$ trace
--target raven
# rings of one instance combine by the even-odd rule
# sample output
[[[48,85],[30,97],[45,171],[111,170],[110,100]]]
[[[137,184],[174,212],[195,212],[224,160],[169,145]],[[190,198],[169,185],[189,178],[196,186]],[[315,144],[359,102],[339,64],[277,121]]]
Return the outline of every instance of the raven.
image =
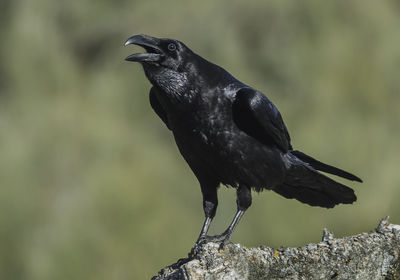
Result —
[[[336,175],[354,181],[363,182],[360,178],[343,170],[321,162],[308,155],[292,148],[290,136],[279,111],[271,101],[262,93],[238,80],[225,70],[196,54],[180,41],[166,38],[157,38],[145,35],[134,35],[126,41],[125,46],[132,44],[143,47],[147,52],[129,55],[126,60],[141,63],[146,76],[152,85],[149,96],[151,106],[159,117],[172,132],[180,152],[199,181],[203,198],[203,205],[205,220],[195,246],[210,241],[220,242],[222,248],[228,242],[237,224],[252,202],[251,189],[258,192],[265,189],[272,190],[287,198],[293,198],[310,205],[331,208],[340,203],[349,204],[357,200],[352,189],[325,176],[320,171]],[[220,184],[235,188],[237,195],[237,211],[230,225],[221,235],[213,236],[207,235],[210,224],[216,213],[218,203],[217,190]]]

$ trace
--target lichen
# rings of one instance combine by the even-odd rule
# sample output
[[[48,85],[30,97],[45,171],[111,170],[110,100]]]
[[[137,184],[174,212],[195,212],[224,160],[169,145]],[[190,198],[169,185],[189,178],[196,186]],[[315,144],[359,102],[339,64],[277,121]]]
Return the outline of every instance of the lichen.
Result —
[[[211,243],[206,244],[195,258],[164,269],[152,279],[158,280],[167,279],[196,279],[245,279],[249,280],[270,279],[333,279],[337,280],[348,279],[377,280],[375,279],[389,280],[400,279],[400,241],[399,226],[390,224],[386,219],[381,221],[377,229],[368,233],[337,239],[333,238],[332,234],[325,230],[323,241],[316,244],[310,244],[297,248],[285,248],[275,249],[264,246],[256,248],[247,248],[237,244],[228,244],[223,250],[219,250],[219,244]]]

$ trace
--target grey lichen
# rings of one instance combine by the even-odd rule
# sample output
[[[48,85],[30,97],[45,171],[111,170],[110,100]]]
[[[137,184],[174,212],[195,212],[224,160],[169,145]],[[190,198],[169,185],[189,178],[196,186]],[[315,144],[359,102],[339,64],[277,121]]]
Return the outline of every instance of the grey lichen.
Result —
[[[256,248],[247,248],[237,244],[228,244],[223,250],[219,250],[219,245],[215,243],[205,244],[201,252],[191,259],[182,260],[176,264],[162,269],[157,276],[153,277],[153,280],[170,279],[208,279],[212,280],[223,279],[246,279],[250,280],[269,279],[358,279],[362,280],[377,279],[400,279],[400,226],[390,224],[387,218],[382,220],[377,228],[370,232],[337,239],[333,238],[333,234],[325,229],[322,242],[297,248],[285,248],[275,249],[263,246]]]

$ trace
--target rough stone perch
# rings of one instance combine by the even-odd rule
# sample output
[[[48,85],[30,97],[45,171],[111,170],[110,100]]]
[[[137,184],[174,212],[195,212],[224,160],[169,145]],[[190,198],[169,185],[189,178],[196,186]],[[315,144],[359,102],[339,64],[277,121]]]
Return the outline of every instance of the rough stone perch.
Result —
[[[285,248],[275,249],[263,246],[256,248],[247,248],[237,244],[228,244],[223,250],[219,250],[219,245],[214,243],[207,243],[195,258],[182,261],[161,270],[158,275],[153,277],[153,280],[170,279],[208,279],[212,280],[221,279],[334,279],[358,279],[362,280],[377,279],[400,279],[400,225],[389,224],[387,218],[382,220],[376,229],[368,233],[364,233],[353,236],[336,239],[325,229],[321,243],[315,244],[309,244],[303,247],[295,248]]]

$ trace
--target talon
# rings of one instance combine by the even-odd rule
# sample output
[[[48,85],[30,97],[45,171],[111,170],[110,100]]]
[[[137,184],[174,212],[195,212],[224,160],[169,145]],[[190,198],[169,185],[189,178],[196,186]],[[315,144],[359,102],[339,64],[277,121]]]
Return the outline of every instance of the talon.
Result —
[[[199,238],[199,239],[191,250],[188,255],[189,258],[193,258],[197,256],[201,251],[203,246],[207,241],[204,236],[203,238]]]
[[[185,264],[191,260],[193,258],[187,257],[189,258],[183,258],[179,259],[176,263],[170,266],[173,270],[174,269],[178,268],[184,264]]]
[[[225,237],[221,242],[219,248],[219,250],[223,250],[228,243],[230,243],[229,236],[225,236]]]
[[[203,235],[205,236],[200,236],[194,246],[191,250],[188,256],[192,258],[194,258],[200,253],[203,248],[204,245],[210,242],[219,243],[219,250],[223,250],[225,247],[229,242],[232,231],[228,230],[225,231],[225,232],[219,235],[211,236]]]

